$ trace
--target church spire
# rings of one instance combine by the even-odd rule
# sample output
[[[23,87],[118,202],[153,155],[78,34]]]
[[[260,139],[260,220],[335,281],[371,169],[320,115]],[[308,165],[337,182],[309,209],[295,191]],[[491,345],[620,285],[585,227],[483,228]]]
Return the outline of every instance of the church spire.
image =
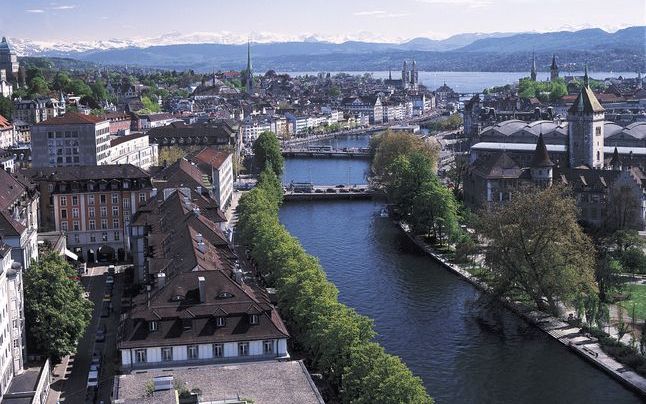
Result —
[[[584,87],[589,88],[589,79],[588,70],[588,66],[586,63],[584,71]]]
[[[532,63],[530,75],[532,81],[536,81],[537,77],[536,63],[535,54],[533,50],[532,55]]]
[[[246,80],[246,91],[248,94],[252,94],[254,90],[253,70],[252,66],[250,38],[248,41],[247,63],[246,74],[245,72]]]

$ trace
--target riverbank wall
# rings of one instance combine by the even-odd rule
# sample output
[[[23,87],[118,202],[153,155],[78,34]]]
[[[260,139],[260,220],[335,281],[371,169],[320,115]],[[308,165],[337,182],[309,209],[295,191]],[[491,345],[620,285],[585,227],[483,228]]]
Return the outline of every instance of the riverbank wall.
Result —
[[[627,388],[634,392],[646,401],[646,379],[609,356],[602,350],[598,342],[592,337],[582,334],[580,328],[572,326],[566,322],[548,314],[532,309],[520,303],[504,298],[499,298],[500,302],[530,324],[536,327],[586,360],[608,374]],[[444,256],[418,236],[413,235],[405,223],[397,222],[398,226],[407,237],[420,249],[439,263],[446,269],[468,282],[484,293],[491,293],[491,288],[466,270],[452,263]]]

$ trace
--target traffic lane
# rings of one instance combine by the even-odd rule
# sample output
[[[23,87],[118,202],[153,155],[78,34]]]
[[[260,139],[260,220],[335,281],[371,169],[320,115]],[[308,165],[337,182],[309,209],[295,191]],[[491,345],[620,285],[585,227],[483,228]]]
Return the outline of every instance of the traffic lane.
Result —
[[[98,398],[106,403],[110,402],[114,377],[119,366],[120,358],[116,355],[117,351],[116,348],[121,310],[121,301],[123,294],[125,273],[118,271],[114,277],[115,284],[114,284],[112,300],[113,311],[108,318],[101,319],[107,330],[105,342],[103,345],[103,353],[104,357],[99,381]]]
[[[62,396],[60,401],[66,401],[70,403],[79,403],[85,401],[87,386],[87,379],[92,358],[94,348],[96,332],[98,328],[102,302],[105,286],[105,274],[106,267],[93,267],[88,269],[88,275],[83,275],[82,280],[89,294],[89,298],[94,304],[91,321],[83,336],[80,340],[78,344],[76,353],[73,357],[72,371],[66,382]]]

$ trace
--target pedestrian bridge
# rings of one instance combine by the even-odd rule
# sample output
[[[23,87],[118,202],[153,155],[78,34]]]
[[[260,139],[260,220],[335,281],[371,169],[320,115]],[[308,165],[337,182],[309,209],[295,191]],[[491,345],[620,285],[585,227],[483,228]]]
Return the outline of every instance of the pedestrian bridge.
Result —
[[[367,185],[356,185],[352,186],[346,185],[322,185],[298,184],[295,186],[287,186],[284,192],[284,200],[288,201],[293,200],[331,200],[354,199],[369,199],[376,195],[380,195],[379,191],[374,190]]]

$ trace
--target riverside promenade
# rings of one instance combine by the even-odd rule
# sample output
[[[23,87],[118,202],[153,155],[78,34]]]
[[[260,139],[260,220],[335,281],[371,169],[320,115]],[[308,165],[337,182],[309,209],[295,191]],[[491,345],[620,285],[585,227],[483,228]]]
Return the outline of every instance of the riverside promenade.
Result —
[[[579,327],[575,327],[560,319],[542,312],[531,309],[519,302],[515,302],[501,297],[500,301],[507,307],[531,324],[543,331],[548,335],[569,348],[586,360],[595,365],[628,388],[638,394],[642,399],[646,401],[646,379],[606,354],[594,337],[583,334]],[[486,293],[490,292],[491,288],[464,269],[453,263],[418,236],[413,235],[408,226],[401,222],[397,224],[411,241],[427,254],[443,265],[447,269],[472,284],[477,288]]]

